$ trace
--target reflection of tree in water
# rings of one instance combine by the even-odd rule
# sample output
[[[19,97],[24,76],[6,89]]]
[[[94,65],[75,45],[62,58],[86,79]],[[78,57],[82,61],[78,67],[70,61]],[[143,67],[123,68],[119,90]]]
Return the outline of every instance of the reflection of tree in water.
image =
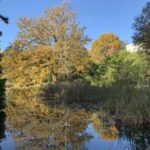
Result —
[[[1,139],[5,138],[6,137],[5,132],[5,124],[6,114],[4,112],[0,112],[0,141],[1,143]],[[0,149],[1,150],[1,146]]]
[[[69,115],[67,117],[67,112],[61,109],[53,108],[52,109],[49,115],[46,119],[38,117],[38,118],[34,117],[30,117],[30,118],[23,117],[19,114],[16,114],[14,117],[15,122],[13,128],[18,130],[18,135],[17,133],[14,137],[18,144],[20,150],[32,149],[36,149],[37,150],[42,148],[47,149],[49,148],[54,149],[60,149],[62,150],[67,148],[65,147],[69,147],[69,149],[77,149],[80,147],[84,148],[84,144],[90,137],[85,132],[85,130],[87,126],[86,117],[83,113],[84,112],[73,112],[75,113],[70,112],[68,113]]]
[[[119,134],[118,130],[115,125],[114,121],[109,118],[105,117],[107,116],[104,117],[103,115],[101,116],[94,114],[92,118],[93,124],[94,129],[98,132],[96,133],[99,133],[100,137],[106,140],[108,140],[112,141],[116,140]]]
[[[84,150],[85,148],[85,142],[90,139],[90,137],[85,131],[87,127],[88,121],[87,122],[88,116],[84,109],[76,110],[71,109],[62,107],[63,106],[56,107],[54,106],[49,109],[47,114],[41,113],[39,109],[34,112],[32,108],[28,105],[34,105],[31,102],[34,97],[31,93],[34,91],[32,90],[28,90],[28,91],[24,93],[19,91],[14,93],[15,94],[11,94],[16,101],[15,105],[12,101],[12,107],[17,108],[17,111],[13,111],[12,110],[10,114],[8,114],[7,121],[9,125],[11,125],[10,130],[12,129],[14,139],[19,150],[26,150],[30,149],[37,150],[41,150],[41,149],[45,150],[49,149],[54,150],[67,150],[65,149],[73,150],[80,149]],[[23,101],[28,102],[27,106],[24,105]],[[29,97],[25,99],[27,95],[28,92]],[[21,99],[21,103],[25,106],[21,106],[20,101]],[[26,113],[26,109],[28,109],[28,113]],[[12,112],[14,112],[13,114],[12,116]],[[10,101],[12,100],[7,100]],[[21,109],[18,108],[20,107]],[[29,108],[24,108],[27,107]]]
[[[12,110],[7,110],[7,121],[11,131],[12,129],[13,136],[19,150],[26,150],[30,149],[37,150],[49,150],[47,149],[56,150],[67,150],[65,149],[72,150],[82,150],[86,149],[85,143],[92,137],[85,132],[88,124],[89,114],[83,109],[75,109],[77,110],[67,108],[63,106],[54,106],[49,108],[42,104],[37,99],[34,95],[34,90],[19,91],[11,91],[7,100],[10,104],[6,107]],[[97,115],[95,112],[92,118],[93,126],[97,133],[99,133],[101,137],[106,140],[113,141],[117,140],[119,144],[118,145],[119,150],[146,150],[146,149],[150,143],[150,130],[148,127],[138,128],[137,125],[134,129],[133,124],[126,126],[125,125],[113,120],[110,116],[106,116],[105,112]]]
[[[93,126],[96,131],[100,134],[101,138],[105,139],[110,141],[117,140],[119,141],[118,148],[121,150],[148,150],[149,147],[150,149],[150,130],[149,126],[142,125],[140,126],[136,126],[132,124],[126,125],[126,126],[122,124],[120,120],[118,120],[114,122],[111,118],[112,117],[104,117],[94,114],[92,118],[93,120]]]
[[[150,146],[150,130],[149,126],[144,126],[146,125],[141,126],[137,126],[129,125],[131,126],[126,126],[122,127],[124,126],[118,128],[120,134],[119,135],[119,139],[121,143],[122,143],[122,140],[126,140],[127,142],[126,144],[119,144],[122,145],[130,150],[149,150]]]
[[[0,112],[0,139],[6,138],[5,137],[5,122],[6,116],[4,112]]]

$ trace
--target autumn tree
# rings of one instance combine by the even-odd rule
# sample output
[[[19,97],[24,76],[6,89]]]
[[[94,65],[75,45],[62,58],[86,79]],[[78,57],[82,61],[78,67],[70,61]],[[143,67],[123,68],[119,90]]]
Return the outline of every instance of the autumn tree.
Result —
[[[135,30],[133,37],[133,42],[138,45],[140,46],[145,50],[147,54],[150,54],[150,2],[147,2],[145,6],[142,10],[142,13],[138,16],[135,18],[135,23],[134,21],[133,27]]]
[[[53,51],[50,47],[42,45],[38,45],[35,49],[23,51],[18,51],[13,49],[9,49],[2,55],[4,55],[1,63],[3,68],[3,77],[7,78],[7,86],[20,87],[38,85],[40,85],[45,82],[53,82],[54,79],[53,74],[58,71],[57,70],[55,57]]]
[[[97,39],[92,43],[92,47],[91,54],[93,60],[97,62],[99,62],[104,59],[114,55],[115,54],[121,49],[122,45],[121,41],[120,41],[118,36],[117,36],[112,33],[105,33],[107,34],[103,34]]]
[[[84,69],[83,68],[84,64],[86,64],[87,52],[84,46],[90,39],[86,36],[84,34],[85,27],[80,27],[76,20],[76,13],[71,10],[68,5],[64,3],[64,4],[59,5],[49,9],[45,11],[44,15],[40,17],[36,18],[31,18],[21,17],[19,22],[18,23],[19,31],[18,36],[14,44],[17,49],[31,49],[38,45],[47,45],[51,47],[55,52],[57,57],[58,71],[58,73],[60,73],[70,78],[71,75],[76,74]]]

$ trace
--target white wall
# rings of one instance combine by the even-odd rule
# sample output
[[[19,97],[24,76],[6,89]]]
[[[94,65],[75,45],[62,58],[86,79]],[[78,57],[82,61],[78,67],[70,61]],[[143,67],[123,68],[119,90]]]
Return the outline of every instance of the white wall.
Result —
[[[130,52],[138,52],[136,51],[140,50],[142,49],[138,46],[133,44],[130,44],[126,45],[126,50]]]

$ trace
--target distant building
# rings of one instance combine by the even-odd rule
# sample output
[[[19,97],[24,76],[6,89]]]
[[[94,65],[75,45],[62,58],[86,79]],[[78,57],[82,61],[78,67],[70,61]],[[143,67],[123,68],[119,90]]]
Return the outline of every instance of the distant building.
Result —
[[[128,44],[127,46],[126,44],[126,50],[130,52],[138,52],[136,51],[142,50],[140,46],[132,44]]]

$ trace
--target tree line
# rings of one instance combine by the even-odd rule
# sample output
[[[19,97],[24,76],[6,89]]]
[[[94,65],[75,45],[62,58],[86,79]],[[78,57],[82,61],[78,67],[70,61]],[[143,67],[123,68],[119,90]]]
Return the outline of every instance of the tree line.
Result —
[[[136,31],[133,37],[135,43],[139,44],[144,49],[134,53],[127,52],[124,41],[123,43],[118,36],[110,32],[101,35],[92,43],[91,50],[87,50],[86,46],[91,40],[85,33],[85,27],[82,27],[76,20],[76,13],[66,4],[61,4],[46,10],[42,16],[34,18],[21,17],[18,23],[19,30],[15,41],[2,53],[3,57],[1,63],[3,70],[3,78],[7,78],[7,86],[11,87],[15,86],[18,87],[39,85],[43,83],[53,83],[61,81],[84,81],[101,86],[104,85],[111,85],[116,83],[123,84],[131,84],[135,86],[140,85],[147,85],[149,78],[148,72],[149,72],[149,40],[149,32],[148,27],[150,26],[149,17],[150,19],[149,10],[150,3],[147,3],[141,15],[136,18],[134,26]]]

